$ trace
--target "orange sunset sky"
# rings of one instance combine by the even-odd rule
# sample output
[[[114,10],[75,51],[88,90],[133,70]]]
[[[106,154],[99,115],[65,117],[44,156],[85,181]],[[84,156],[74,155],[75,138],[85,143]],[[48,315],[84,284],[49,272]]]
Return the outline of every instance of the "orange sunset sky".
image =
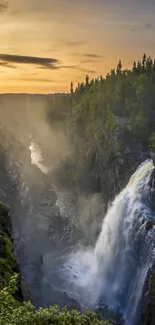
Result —
[[[49,93],[67,91],[70,89],[70,83],[71,79],[75,84],[84,80],[87,73],[91,77],[96,77],[102,74],[103,76],[107,74],[109,70],[117,65],[119,59],[121,58],[124,68],[131,67],[133,60],[140,59],[144,52],[148,55],[155,57],[155,0],[12,0],[4,1],[0,0],[0,93],[19,93],[23,92],[30,93]]]

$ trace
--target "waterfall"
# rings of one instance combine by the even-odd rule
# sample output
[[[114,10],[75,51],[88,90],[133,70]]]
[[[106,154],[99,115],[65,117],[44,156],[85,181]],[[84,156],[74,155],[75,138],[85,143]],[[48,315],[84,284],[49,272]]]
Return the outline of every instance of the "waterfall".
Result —
[[[43,159],[42,155],[41,150],[37,144],[38,143],[36,143],[32,141],[30,147],[29,145],[29,149],[31,153],[31,163],[32,165],[36,165],[43,173],[47,174],[50,170],[51,169],[47,167],[42,164]]]
[[[62,271],[66,279],[66,289],[71,297],[75,299],[86,308],[93,308],[103,302],[112,308],[121,310],[128,325],[134,325],[136,321],[142,292],[148,271],[154,258],[155,236],[155,231],[152,223],[147,227],[149,221],[155,221],[155,214],[151,211],[150,202],[150,185],[149,183],[151,174],[154,168],[151,161],[145,161],[138,169],[131,178],[127,186],[116,198],[109,209],[103,221],[102,229],[96,243],[95,247],[81,247],[76,251],[72,252],[65,264]]]
[[[112,309],[121,311],[124,316],[127,325],[136,325],[138,314],[147,273],[154,260],[155,246],[155,215],[151,208],[151,187],[150,183],[151,177],[154,167],[151,161],[145,161],[137,170],[130,179],[126,187],[115,199],[109,208],[103,220],[102,228],[94,247],[90,246],[83,246],[82,241],[77,243],[72,243],[70,248],[67,253],[63,251],[59,253],[58,265],[54,264],[52,246],[48,252],[43,252],[43,263],[42,270],[48,282],[49,289],[55,276],[55,272],[57,277],[57,290],[61,293],[66,292],[69,297],[75,301],[77,301],[82,308],[89,308],[95,310],[101,305],[105,305]],[[70,194],[59,190],[56,185],[52,183],[54,190],[57,195],[56,205],[58,206],[62,220],[68,219],[67,227],[63,233],[70,233],[67,240],[76,236],[78,224],[78,217],[75,211],[75,207],[70,204]],[[48,177],[53,177],[48,173],[53,170],[45,165],[40,148],[36,143],[31,142],[30,148],[31,154],[31,163],[37,166]],[[37,215],[37,223],[40,220]],[[43,224],[45,222],[42,215]]]

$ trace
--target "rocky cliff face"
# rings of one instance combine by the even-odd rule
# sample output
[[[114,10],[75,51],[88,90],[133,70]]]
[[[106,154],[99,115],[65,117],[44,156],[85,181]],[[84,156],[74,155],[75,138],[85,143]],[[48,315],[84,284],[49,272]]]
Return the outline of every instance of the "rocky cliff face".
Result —
[[[135,325],[154,325],[155,323],[155,261],[154,261],[148,272],[145,284],[143,289],[141,306],[140,310],[141,310],[139,319],[137,324]],[[155,213],[155,169],[154,169],[151,177],[149,187],[150,185],[150,196],[151,208]],[[146,226],[146,230],[147,232],[154,228],[155,226],[155,221],[150,221]]]
[[[138,325],[154,325],[155,323],[155,265],[153,265],[150,269],[148,273],[145,285],[143,292],[143,297],[141,307],[141,311],[140,318],[137,324]]]
[[[8,205],[9,204],[13,227],[15,253],[20,263],[20,268],[22,276],[29,290],[25,298],[25,284],[24,287],[24,299],[31,299],[35,306],[48,306],[56,303],[63,307],[65,303],[69,308],[74,306],[78,309],[77,303],[68,297],[65,292],[58,292],[52,284],[51,277],[53,276],[56,282],[58,281],[53,261],[59,264],[59,255],[65,254],[65,250],[70,243],[71,231],[71,227],[69,224],[69,219],[66,215],[68,211],[64,209],[63,194],[58,198],[59,195],[53,187],[52,182],[52,176],[42,173],[40,169],[34,165],[31,165],[30,154],[29,149],[16,142],[12,143],[13,151],[18,150],[19,156],[10,155],[6,154],[2,145],[0,148],[0,199]],[[70,203],[70,199],[66,199],[66,205]],[[60,209],[63,210],[61,216]],[[62,207],[58,207],[59,203]],[[56,204],[57,199],[59,202]]]
[[[79,148],[76,147],[72,157],[63,163],[57,171],[56,177],[60,184],[65,184],[74,191],[75,187],[77,191],[86,195],[97,193],[101,193],[105,206],[114,199],[115,196],[125,187],[133,173],[139,165],[147,159],[150,159],[150,150],[143,144],[141,140],[137,138],[132,134],[132,130],[124,130],[124,126],[118,124],[117,130],[111,139],[107,138],[106,146],[96,140],[94,134],[94,142],[83,147],[83,141],[80,137],[78,141]]]

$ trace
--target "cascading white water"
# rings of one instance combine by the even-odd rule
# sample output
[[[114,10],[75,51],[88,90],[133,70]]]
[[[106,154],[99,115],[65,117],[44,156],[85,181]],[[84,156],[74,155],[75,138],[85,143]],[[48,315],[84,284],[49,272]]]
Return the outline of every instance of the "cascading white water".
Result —
[[[41,151],[39,147],[36,142],[31,142],[31,144],[29,148],[31,152],[31,163],[32,165],[36,165],[43,173],[47,174],[50,170],[48,167],[43,165],[42,163],[43,159]]]
[[[150,208],[150,186],[149,184],[150,176],[154,167],[151,161],[147,161],[142,164],[131,178],[126,188],[117,196],[104,219],[101,232],[94,248],[88,248],[82,247],[77,251],[72,253],[65,264],[62,272],[66,279],[66,289],[71,297],[77,300],[85,307],[93,307],[104,301],[108,306],[122,311],[128,325],[134,325],[136,321],[137,313],[142,292],[148,270],[153,260],[154,255],[155,237],[155,231],[153,227],[148,231],[146,226],[148,221],[155,220],[155,216]]]
[[[57,200],[56,205],[59,207],[61,215],[62,216],[66,218],[71,217],[70,219],[73,224],[76,222],[76,217],[75,210],[73,206],[70,201],[70,193],[61,190],[61,191],[56,187],[54,183],[51,184],[57,195]],[[43,159],[41,150],[37,143],[36,143],[33,141],[32,141],[30,147],[29,145],[29,149],[31,153],[31,163],[32,165],[36,165],[44,174],[48,174],[51,170],[52,172],[52,167],[47,167],[47,166],[43,164]]]
[[[150,207],[150,176],[154,168],[151,161],[145,161],[137,170],[131,178],[127,186],[116,198],[109,209],[103,221],[102,229],[97,241],[95,247],[83,247],[77,248],[69,255],[64,256],[66,261],[57,272],[62,281],[61,286],[61,291],[66,291],[69,296],[79,302],[79,304],[85,308],[90,308],[94,309],[98,306],[103,303],[116,310],[121,310],[124,315],[127,325],[135,325],[142,293],[148,270],[154,258],[155,236],[155,231],[153,225],[147,229],[147,221],[155,221],[155,216]],[[31,153],[31,163],[36,165],[43,173],[47,174],[51,169],[43,165],[43,160],[40,148],[32,142],[30,147]],[[72,209],[69,208],[69,201],[63,193],[59,192],[55,185],[52,185],[58,197],[57,204],[59,206],[61,214],[66,218],[68,213],[69,220],[74,220],[74,213],[69,213]]]

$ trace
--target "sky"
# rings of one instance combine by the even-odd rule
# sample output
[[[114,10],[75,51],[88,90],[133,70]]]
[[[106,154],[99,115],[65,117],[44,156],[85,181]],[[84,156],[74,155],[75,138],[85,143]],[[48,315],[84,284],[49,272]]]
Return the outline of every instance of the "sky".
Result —
[[[66,92],[70,90],[70,83],[72,80],[75,86],[79,82],[83,82],[87,73],[91,79],[101,75],[105,76],[114,66],[115,68],[120,58],[125,69],[131,67],[133,61],[141,58],[144,52],[149,56],[155,57],[155,0],[0,0],[0,93],[45,93]]]

